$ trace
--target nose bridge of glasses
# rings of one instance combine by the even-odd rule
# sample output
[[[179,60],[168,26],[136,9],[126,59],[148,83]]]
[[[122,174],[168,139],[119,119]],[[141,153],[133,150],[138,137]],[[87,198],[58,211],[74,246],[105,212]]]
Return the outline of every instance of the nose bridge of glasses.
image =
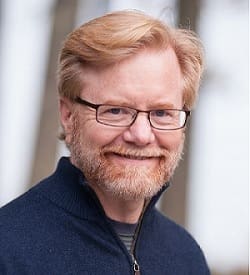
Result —
[[[150,111],[147,111],[134,109],[133,119],[131,125],[135,123],[135,122],[138,118],[139,116],[146,117],[147,123],[149,123],[150,126],[153,126],[151,125],[150,116]]]

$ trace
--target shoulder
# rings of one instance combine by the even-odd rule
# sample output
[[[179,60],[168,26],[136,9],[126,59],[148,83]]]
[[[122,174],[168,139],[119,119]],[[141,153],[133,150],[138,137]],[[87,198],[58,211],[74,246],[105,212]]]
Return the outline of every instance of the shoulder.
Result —
[[[34,252],[35,250],[38,256],[38,251],[45,251],[43,245],[47,243],[50,238],[50,232],[54,230],[55,232],[55,222],[58,218],[58,213],[60,214],[59,208],[54,206],[51,201],[50,201],[43,196],[41,192],[37,192],[37,188],[35,187],[21,196],[4,206],[0,210],[0,238],[1,242],[0,257],[0,273],[6,269],[9,271],[14,270],[13,275],[19,267],[21,271],[24,266],[32,266],[32,260],[37,257]]]
[[[9,234],[19,228],[20,229],[24,227],[34,219],[38,215],[35,213],[41,204],[41,199],[37,193],[31,190],[24,194],[7,204],[0,209],[0,234]]]
[[[37,234],[42,228],[44,223],[53,215],[53,211],[57,211],[55,207],[51,207],[52,203],[42,195],[42,192],[37,192],[37,189],[40,188],[39,184],[35,187],[34,187],[19,197],[4,206],[0,210],[0,235],[2,248],[5,243],[8,248],[12,245],[17,245],[24,240],[26,240],[32,236],[32,234]]]
[[[32,216],[32,214],[40,208],[41,208],[41,204],[47,202],[44,199],[43,193],[40,190],[45,186],[49,186],[50,184],[50,178],[47,178],[42,181],[35,186],[30,189],[20,196],[5,205],[0,208],[0,229],[7,222],[9,222],[13,220],[17,221],[20,220],[20,221],[24,220],[28,216]],[[5,222],[3,224],[3,218]]]
[[[7,204],[0,208],[0,228],[1,228],[5,225],[12,220],[16,222],[19,220],[21,221],[26,215],[28,210],[32,212],[33,206],[37,204],[39,200],[39,198],[38,194],[31,189],[22,195]]]
[[[178,248],[179,250],[180,248],[181,252],[193,250],[200,250],[200,248],[193,236],[183,227],[179,225],[175,222],[164,215],[159,211],[155,209],[153,218],[152,222],[154,223],[154,227],[156,231],[160,234],[163,241],[167,242],[168,246],[170,247],[172,251],[174,251],[178,252]]]
[[[154,209],[152,213],[145,223],[144,229],[142,231],[142,238],[147,242],[140,242],[141,249],[146,251],[154,251],[154,257],[157,259],[164,258],[164,264],[162,268],[166,265],[170,268],[171,266],[175,267],[178,266],[184,270],[190,270],[191,274],[209,274],[209,273],[205,257],[203,252],[199,245],[190,233],[184,228],[162,214],[158,210]]]

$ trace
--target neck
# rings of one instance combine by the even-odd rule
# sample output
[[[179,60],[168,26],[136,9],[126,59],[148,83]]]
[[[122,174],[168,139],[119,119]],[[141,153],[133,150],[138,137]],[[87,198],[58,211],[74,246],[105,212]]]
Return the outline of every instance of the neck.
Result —
[[[106,216],[113,220],[125,223],[129,223],[132,224],[137,223],[141,214],[144,204],[144,199],[132,200],[126,200],[112,196],[110,193],[107,193],[103,191],[98,188],[92,186],[105,212]]]

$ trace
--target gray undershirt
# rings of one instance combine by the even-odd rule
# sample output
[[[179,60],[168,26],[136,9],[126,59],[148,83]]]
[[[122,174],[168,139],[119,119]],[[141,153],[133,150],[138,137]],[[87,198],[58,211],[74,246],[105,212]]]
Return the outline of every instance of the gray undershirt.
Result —
[[[112,220],[108,218],[108,219],[112,225],[115,231],[123,242],[126,247],[128,251],[130,251],[134,236],[137,224],[137,223],[134,224],[124,223]]]

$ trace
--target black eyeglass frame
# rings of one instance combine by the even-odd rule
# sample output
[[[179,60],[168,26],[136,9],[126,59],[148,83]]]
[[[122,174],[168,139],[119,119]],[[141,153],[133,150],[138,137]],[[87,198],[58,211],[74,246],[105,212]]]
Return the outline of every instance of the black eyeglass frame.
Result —
[[[188,118],[191,114],[191,111],[182,109],[163,109],[165,110],[180,111],[185,112],[186,116],[185,121],[182,127],[175,128],[171,129],[166,129],[158,128],[153,125],[152,124],[150,117],[150,113],[155,110],[150,110],[146,111],[133,108],[125,106],[116,105],[104,104],[95,104],[87,101],[79,97],[76,97],[74,100],[75,102],[92,108],[96,110],[96,121],[101,124],[114,127],[130,127],[135,121],[138,115],[138,113],[147,113],[148,115],[148,120],[152,128],[159,130],[166,131],[170,130],[170,131],[174,130],[178,130],[184,128],[186,125]],[[98,109],[101,106],[111,106],[124,108],[129,108],[134,110],[137,112],[134,118],[130,124],[128,125],[121,126],[117,125],[107,124],[103,122],[98,120],[98,115],[97,117]]]

